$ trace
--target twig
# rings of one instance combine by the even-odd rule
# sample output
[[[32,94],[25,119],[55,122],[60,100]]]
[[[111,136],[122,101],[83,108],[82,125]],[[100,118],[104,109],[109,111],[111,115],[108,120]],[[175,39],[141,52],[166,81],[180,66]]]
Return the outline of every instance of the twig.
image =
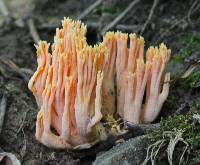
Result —
[[[23,73],[23,69],[20,69],[15,63],[10,60],[4,60],[0,58],[0,62],[1,62],[8,66],[12,71],[16,73],[21,77],[22,77],[25,83],[28,84],[28,82],[30,78],[24,71]],[[7,77],[6,73],[5,75],[4,73],[4,77]]]
[[[116,25],[116,29],[124,31],[131,31],[138,32],[141,28],[141,26],[139,25],[132,25],[118,24],[120,25]],[[38,29],[41,30],[45,30],[47,29],[52,30],[57,28],[58,26],[59,28],[59,24],[43,24],[39,26]],[[86,21],[86,24],[88,28],[93,28],[97,29],[100,25],[100,23],[98,22],[91,22],[87,21],[89,22]]]
[[[194,9],[193,13],[197,11],[200,7],[200,3],[197,5],[196,6]],[[198,0],[198,2],[199,2],[199,1]],[[192,12],[191,13],[192,15]]]
[[[129,128],[128,129],[143,128],[155,128],[155,129],[160,127],[160,124],[159,123],[151,124],[134,124],[130,122],[126,121],[123,123],[125,123],[125,127]]]
[[[153,4],[150,11],[149,15],[143,26],[141,31],[140,34],[141,36],[143,34],[147,26],[150,22],[154,13],[154,11],[159,1],[160,0],[154,0]]]
[[[27,110],[24,114],[24,116],[21,124],[20,125],[19,129],[17,131],[18,134],[23,128],[24,124],[27,114],[28,111]]]
[[[6,110],[7,104],[7,98],[6,94],[3,94],[0,104],[0,135],[1,133],[3,124]]]
[[[197,5],[194,9],[193,5],[192,5],[189,10],[187,14],[181,19],[177,21],[173,24],[161,34],[160,38],[158,38],[157,42],[161,40],[166,34],[170,32],[170,30],[174,29],[177,25],[178,25],[188,17],[188,13],[190,12],[189,16],[190,14],[190,16],[196,12],[200,6],[200,5]]]
[[[199,1],[200,0],[195,0],[191,7],[190,7],[189,11],[187,15],[188,20],[191,24],[192,20],[191,22],[191,13],[197,9],[199,8],[196,8],[200,5],[197,5]]]
[[[165,36],[173,29],[183,21],[185,20],[187,16],[184,16],[183,18],[174,22],[174,24],[173,24],[167,29],[163,32],[162,31],[160,36],[159,38],[158,36],[157,43],[161,41],[161,39]]]
[[[10,13],[5,4],[4,0],[0,0],[0,10],[2,14],[4,17],[8,17],[10,14]]]
[[[6,21],[7,24],[11,22],[11,16],[10,12],[7,7],[4,1],[5,0],[0,0],[0,11],[4,17]]]
[[[120,24],[116,26],[116,29],[124,31],[128,31],[133,32],[133,30],[136,34],[141,28],[141,26],[139,25],[126,25]]]
[[[100,0],[96,1],[96,2],[92,4],[78,16],[77,19],[82,19],[86,16],[95,8],[102,3],[103,0]]]
[[[40,39],[39,35],[35,26],[34,21],[32,18],[29,18],[27,21],[28,27],[31,35],[35,43],[39,43],[38,42]]]
[[[181,77],[182,78],[186,78],[191,75],[191,74],[196,68],[200,63],[200,60],[197,61],[197,62],[189,66],[186,70]]]
[[[24,138],[24,142],[23,146],[20,151],[20,155],[22,158],[22,160],[24,156],[25,156],[27,148],[27,143],[26,136],[22,127],[22,131]]]
[[[101,32],[101,35],[104,35],[104,33],[114,27],[121,19],[125,17],[128,12],[141,0],[134,0],[133,2],[129,4],[127,8],[119,15],[110,23],[105,27],[103,29]]]

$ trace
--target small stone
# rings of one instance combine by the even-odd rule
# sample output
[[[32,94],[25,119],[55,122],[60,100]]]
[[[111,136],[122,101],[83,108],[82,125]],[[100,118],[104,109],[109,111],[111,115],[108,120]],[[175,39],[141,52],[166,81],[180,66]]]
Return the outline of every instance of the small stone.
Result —
[[[125,142],[120,145],[114,147],[108,151],[98,156],[93,164],[94,165],[125,165],[123,164],[132,165],[136,165],[141,164],[144,160],[146,156],[146,149],[148,145],[148,139],[146,135],[142,135],[144,136],[139,136],[135,138],[133,138]]]

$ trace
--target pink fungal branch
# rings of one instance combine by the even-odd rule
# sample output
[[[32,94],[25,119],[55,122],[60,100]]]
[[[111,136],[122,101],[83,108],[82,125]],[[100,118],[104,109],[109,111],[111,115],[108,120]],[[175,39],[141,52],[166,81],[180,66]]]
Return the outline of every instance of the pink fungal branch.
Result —
[[[103,68],[104,76],[102,89],[103,91],[102,99],[103,103],[102,108],[102,113],[105,115],[110,114],[114,114],[116,111],[116,103],[115,96],[116,98],[115,83],[115,78],[116,70],[115,72],[116,56],[117,55],[116,52],[117,44],[115,34],[112,32],[108,32],[104,37],[103,41],[107,49],[107,53],[105,55],[105,59],[103,64]]]
[[[128,49],[128,35],[123,33],[118,32],[116,33],[117,43],[116,73],[117,95],[117,111],[120,116],[126,121],[131,122],[135,124],[142,123],[146,123],[154,121],[160,112],[162,106],[168,95],[169,90],[169,86],[170,74],[168,73],[166,74],[163,87],[163,90],[160,94],[160,89],[163,83],[162,79],[164,74],[166,65],[170,57],[171,51],[162,43],[159,48],[155,47],[150,47],[147,52],[146,59],[146,64],[144,57],[144,39],[141,37],[137,38],[135,34],[130,34],[129,37],[130,42],[130,46]],[[143,99],[146,90],[146,100],[143,106]]]
[[[142,119],[143,117],[143,122],[148,123],[154,121],[159,114],[161,110],[163,104],[167,98],[169,91],[169,89],[170,73],[164,73],[166,65],[169,60],[171,54],[171,50],[167,49],[167,47],[163,44],[161,44],[159,48],[155,48],[151,47],[147,50],[147,60],[152,66],[150,72],[148,76],[147,84],[146,97],[145,105],[143,110],[143,114]],[[163,79],[163,74],[164,76],[164,82]]]
[[[52,54],[48,53],[49,45],[45,42],[39,42],[39,46],[36,46],[38,56],[38,66],[37,70],[29,82],[29,88],[35,96],[40,110],[38,113],[36,125],[36,138],[42,143],[47,146],[55,148],[85,148],[90,147],[90,135],[94,127],[98,124],[102,117],[101,112],[102,101],[101,100],[103,76],[102,67],[105,48],[103,44],[94,47],[94,48],[87,46],[85,35],[86,33],[86,27],[78,21],[76,22],[69,19],[64,19],[63,24],[63,29],[57,29],[52,48]],[[55,129],[56,133],[52,132],[52,128]]]
[[[129,35],[119,32],[108,32],[104,37],[103,42],[93,47],[89,46],[86,41],[86,26],[79,21],[64,18],[61,29],[57,29],[50,52],[50,44],[44,41],[40,41],[36,47],[37,51],[37,58],[38,66],[36,71],[30,80],[28,86],[35,97],[40,111],[38,112],[36,124],[36,139],[48,147],[66,149],[81,149],[88,148],[100,141],[106,139],[112,128],[104,126],[101,119],[108,120],[109,115],[117,117],[118,113],[122,119],[136,124],[141,123],[146,123],[154,121],[160,112],[163,104],[168,95],[169,87],[170,74],[164,72],[171,53],[163,43],[159,48],[150,47],[147,51],[145,59],[144,50],[144,40],[142,37],[138,38],[134,33]],[[146,94],[146,100],[143,99]]]

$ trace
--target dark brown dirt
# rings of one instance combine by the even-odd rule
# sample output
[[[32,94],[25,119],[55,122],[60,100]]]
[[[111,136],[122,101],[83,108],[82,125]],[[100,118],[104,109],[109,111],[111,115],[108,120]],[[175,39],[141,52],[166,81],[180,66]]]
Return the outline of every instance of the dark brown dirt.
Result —
[[[35,136],[35,122],[38,109],[34,98],[27,88],[27,79],[31,76],[30,72],[35,70],[36,66],[36,60],[34,44],[33,40],[26,25],[22,27],[17,27],[13,22],[5,27],[0,28],[0,96],[7,95],[7,105],[5,118],[2,131],[0,135],[0,146],[4,151],[14,153],[23,165],[58,164],[89,164],[95,159],[95,155],[99,151],[104,149],[108,149],[108,146],[94,148],[90,150],[78,152],[54,150],[47,148],[36,141]],[[146,41],[146,46],[155,45],[161,42],[165,42],[172,51],[173,57],[180,53],[180,49],[184,46],[180,41],[182,36],[186,34],[200,38],[200,9],[191,15],[191,22],[189,22],[187,17],[175,26],[176,22],[187,16],[188,12],[194,1],[182,0],[175,1],[173,0],[160,0],[153,16],[143,35]],[[45,0],[41,2],[37,0],[32,15],[35,20],[41,39],[52,42],[55,30],[48,26],[44,28],[39,28],[44,24],[50,25],[59,23],[64,16],[75,18],[88,6],[95,0],[86,0],[80,1],[66,0],[68,1],[60,0],[56,1],[52,0]],[[194,102],[200,102],[200,93],[199,88],[183,88],[181,81],[183,80],[178,79],[174,68],[168,68],[174,71],[170,94],[168,100],[165,104],[161,116],[165,117],[175,113],[178,109],[182,114],[182,111],[188,111],[192,106]],[[101,22],[101,27],[107,24],[121,12],[131,1],[127,0],[115,1],[110,0],[100,7],[97,7],[92,13],[85,17],[83,21],[88,22]],[[120,23],[126,25],[135,25],[142,26],[147,18],[153,1],[143,0],[136,5],[132,10]],[[102,28],[90,28],[88,34],[90,43],[94,43],[98,41],[97,35]],[[190,52],[191,56],[197,54],[193,59],[193,61],[200,59],[199,49],[195,48]],[[182,63],[184,69],[178,72],[183,72],[186,67],[192,63],[189,60]],[[7,61],[11,61],[17,65],[21,72],[19,72]],[[93,151],[94,155],[90,155]]]

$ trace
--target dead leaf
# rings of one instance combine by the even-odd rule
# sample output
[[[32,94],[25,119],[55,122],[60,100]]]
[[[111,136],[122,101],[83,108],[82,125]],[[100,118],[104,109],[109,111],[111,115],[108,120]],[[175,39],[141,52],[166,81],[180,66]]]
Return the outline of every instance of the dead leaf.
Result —
[[[181,78],[186,78],[191,75],[191,74],[194,70],[200,63],[200,60],[198,61],[194,64],[190,65],[183,75],[182,74]]]
[[[5,152],[1,152],[3,153],[0,153],[0,164],[7,165],[21,165],[21,164],[14,154]]]

